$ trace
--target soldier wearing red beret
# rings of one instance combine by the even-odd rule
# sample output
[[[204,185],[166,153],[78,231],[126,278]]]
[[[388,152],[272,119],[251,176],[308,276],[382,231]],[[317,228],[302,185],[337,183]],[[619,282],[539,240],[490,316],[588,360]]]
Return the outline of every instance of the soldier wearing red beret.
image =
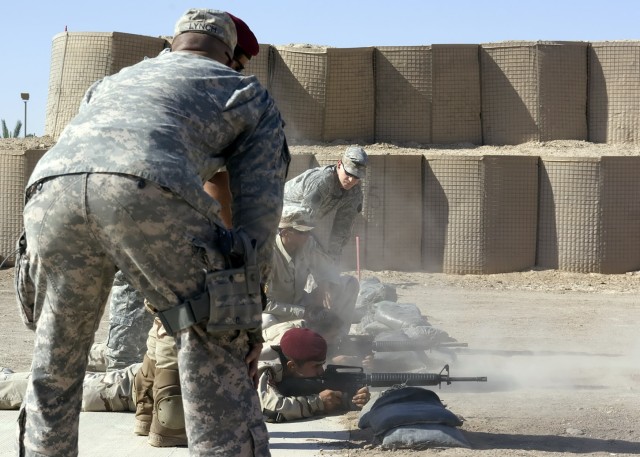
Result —
[[[263,412],[267,421],[274,422],[281,422],[337,412],[344,409],[343,392],[330,390],[325,390],[319,393],[305,396],[284,396],[278,389],[278,384],[288,377],[296,377],[301,378],[323,376],[327,352],[327,342],[321,335],[308,328],[294,328],[287,331],[280,340],[280,345],[273,348],[280,354],[280,360],[261,363],[259,371],[260,375],[258,391]],[[368,387],[363,387],[357,391],[351,401],[360,408],[364,406],[370,398]]]

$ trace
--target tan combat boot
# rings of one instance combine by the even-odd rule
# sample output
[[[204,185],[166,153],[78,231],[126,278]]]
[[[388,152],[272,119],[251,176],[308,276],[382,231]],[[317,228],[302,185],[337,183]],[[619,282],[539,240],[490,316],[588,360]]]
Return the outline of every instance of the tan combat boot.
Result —
[[[185,426],[183,406],[178,371],[176,370],[157,368],[153,392],[153,415],[148,440],[149,444],[156,447],[187,446],[187,440]]]
[[[156,369],[155,368],[155,361],[150,358],[145,354],[141,367],[135,375],[134,380],[134,399],[136,406],[134,429],[135,435],[148,436],[151,425],[153,412],[153,388]]]

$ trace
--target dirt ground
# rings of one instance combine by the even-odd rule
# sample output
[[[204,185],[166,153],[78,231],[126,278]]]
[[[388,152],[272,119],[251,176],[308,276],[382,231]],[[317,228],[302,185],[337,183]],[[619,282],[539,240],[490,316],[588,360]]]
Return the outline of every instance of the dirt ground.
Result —
[[[403,457],[408,456],[477,456],[482,457],[549,456],[569,454],[588,454],[602,456],[640,455],[640,337],[637,330],[640,319],[640,300],[637,295],[640,274],[636,272],[619,275],[579,274],[545,270],[493,275],[467,276],[387,271],[363,273],[363,278],[375,276],[384,282],[396,286],[399,302],[416,303],[432,324],[470,346],[451,357],[433,353],[435,371],[446,361],[450,362],[452,376],[488,376],[487,384],[463,383],[444,386],[437,392],[449,409],[465,419],[462,430],[473,449],[382,450],[367,432],[357,429],[357,416],[352,412],[344,418],[344,425],[353,429],[351,441],[326,447],[321,454],[329,456]],[[0,274],[0,365],[19,370],[28,370],[34,335],[23,327],[18,317],[13,295],[12,269],[2,269]],[[104,320],[96,339],[105,337]]]
[[[488,376],[488,383],[444,386],[437,392],[448,408],[465,419],[462,430],[473,449],[443,449],[386,451],[377,446],[367,432],[357,429],[355,412],[345,416],[344,425],[353,429],[351,441],[327,447],[321,454],[329,456],[403,457],[408,456],[457,456],[502,457],[589,454],[596,456],[640,455],[640,299],[638,295],[640,271],[617,275],[580,274],[547,270],[478,276],[386,271],[363,273],[363,278],[374,276],[397,287],[398,301],[416,304],[433,325],[447,331],[454,338],[470,346],[451,357],[433,353],[434,371],[449,361],[452,376]],[[371,154],[522,154],[548,156],[640,155],[640,147],[636,145],[597,145],[577,140],[500,147],[464,145],[434,146],[377,144],[365,147]],[[0,366],[7,366],[17,371],[29,369],[34,335],[23,326],[18,316],[12,286],[13,270],[0,269]],[[49,138],[0,140],[0,149],[48,148],[54,142]],[[339,155],[345,144],[337,142],[331,145],[294,145],[291,152]],[[106,328],[104,319],[95,339],[103,340]]]

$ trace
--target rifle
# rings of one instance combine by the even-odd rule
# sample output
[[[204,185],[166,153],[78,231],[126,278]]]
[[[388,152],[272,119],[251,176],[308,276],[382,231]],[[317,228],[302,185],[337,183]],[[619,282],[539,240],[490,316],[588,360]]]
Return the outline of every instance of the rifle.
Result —
[[[462,348],[467,348],[469,343],[454,342],[431,342],[418,339],[400,340],[375,340],[375,336],[371,335],[346,335],[339,343],[334,352],[350,354],[354,353],[359,354],[366,354],[372,352],[388,352],[411,351],[425,351],[433,349]]]
[[[347,409],[352,409],[356,406],[352,404],[351,399],[359,389],[365,386],[378,387],[389,387],[397,385],[410,386],[430,386],[437,385],[441,388],[442,382],[448,385],[454,382],[487,382],[487,377],[451,377],[449,373],[449,365],[445,365],[439,373],[364,373],[362,367],[335,365],[328,365],[323,376],[306,378],[286,377],[277,385],[277,389],[285,396],[306,396],[320,393],[324,390],[347,392],[343,399],[349,403],[344,405]]]

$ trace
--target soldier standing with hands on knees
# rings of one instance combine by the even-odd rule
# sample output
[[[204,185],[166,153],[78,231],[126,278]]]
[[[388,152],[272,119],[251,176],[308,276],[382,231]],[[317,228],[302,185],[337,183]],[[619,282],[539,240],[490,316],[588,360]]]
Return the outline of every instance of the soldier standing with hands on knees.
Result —
[[[351,235],[356,216],[362,211],[363,197],[361,182],[365,177],[368,160],[367,154],[361,147],[349,146],[344,152],[341,159],[334,165],[313,168],[308,170],[286,183],[285,188],[284,202],[285,206],[301,206],[310,210],[312,217],[317,224],[335,209],[335,214],[328,243],[324,248],[336,263],[340,261],[341,254]]]
[[[268,438],[252,378],[261,346],[261,316],[260,283],[267,279],[273,241],[282,205],[283,185],[289,158],[280,115],[271,98],[255,77],[245,77],[230,68],[237,35],[232,18],[222,11],[190,9],[176,23],[172,52],[144,61],[95,83],[87,92],[78,115],[67,126],[56,145],[39,161],[28,183],[24,215],[30,275],[36,287],[35,310],[41,310],[37,326],[31,378],[19,417],[19,455],[77,455],[78,425],[87,355],[101,318],[116,268],[155,306],[166,330],[175,335],[190,455],[268,456]],[[222,165],[227,167],[233,203],[233,234],[224,229],[220,216],[220,206],[202,187]],[[229,276],[239,280],[230,285]]]

